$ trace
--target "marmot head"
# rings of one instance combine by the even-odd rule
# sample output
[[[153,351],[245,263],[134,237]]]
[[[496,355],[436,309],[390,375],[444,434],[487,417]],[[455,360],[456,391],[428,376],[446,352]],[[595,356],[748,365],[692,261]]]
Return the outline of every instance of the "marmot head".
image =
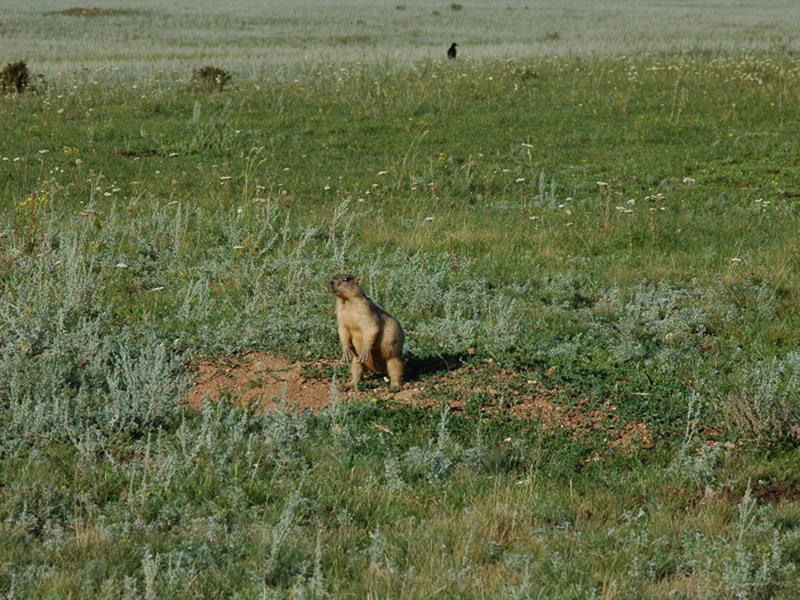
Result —
[[[363,291],[361,287],[362,279],[353,275],[344,273],[340,273],[331,278],[329,282],[329,286],[332,293],[338,297],[343,298],[348,298],[352,297],[363,296]]]

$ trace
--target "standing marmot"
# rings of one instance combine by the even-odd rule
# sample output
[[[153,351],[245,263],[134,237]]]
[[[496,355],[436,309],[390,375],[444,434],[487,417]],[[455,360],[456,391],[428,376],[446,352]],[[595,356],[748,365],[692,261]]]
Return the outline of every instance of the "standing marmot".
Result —
[[[403,380],[403,366],[402,355],[404,340],[404,333],[398,321],[378,306],[364,294],[361,284],[361,278],[348,274],[336,274],[329,282],[331,292],[336,296],[338,333],[342,346],[345,360],[351,360],[351,370],[352,380],[346,387],[357,387],[362,375],[364,365],[376,372],[389,374],[391,389],[401,388]]]

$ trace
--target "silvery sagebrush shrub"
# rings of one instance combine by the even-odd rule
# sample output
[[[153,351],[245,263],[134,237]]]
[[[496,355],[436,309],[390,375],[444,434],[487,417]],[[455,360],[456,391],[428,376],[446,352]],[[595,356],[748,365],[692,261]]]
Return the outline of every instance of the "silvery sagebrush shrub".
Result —
[[[393,253],[374,260],[367,266],[367,293],[401,320],[404,327],[409,333],[409,346],[412,352],[419,351],[460,354],[472,347],[498,353],[516,346],[529,329],[529,322],[522,303],[516,296],[524,296],[527,289],[515,290],[513,296],[505,289],[492,289],[487,279],[474,276],[467,260],[452,268],[446,254],[408,255]]]
[[[703,336],[706,331],[707,314],[695,304],[696,300],[690,292],[665,280],[654,283],[641,282],[636,285],[627,300],[617,299],[607,297],[606,301],[618,305],[618,316],[617,324],[624,336],[639,339],[648,336],[657,337],[660,341],[674,343],[693,336]]]
[[[273,457],[277,464],[285,467],[302,466],[305,460],[303,450],[309,440],[309,424],[310,410],[298,411],[292,410],[288,403],[286,386],[281,396],[273,400],[277,403],[276,410],[265,419],[265,431]]]
[[[582,273],[562,273],[545,276],[539,284],[538,292],[547,305],[557,306],[567,309],[578,309],[590,305],[592,301],[601,291],[596,283],[592,281],[590,277]]]
[[[19,435],[43,435],[49,437],[77,436],[98,429],[106,434],[122,433],[139,435],[149,430],[174,423],[181,415],[180,398],[186,385],[181,360],[169,355],[163,345],[151,339],[149,344],[125,344],[91,337],[83,347],[71,347],[62,336],[56,336],[51,347],[38,356],[21,361],[7,360],[3,366],[10,370],[6,383],[8,427]],[[97,352],[88,355],[80,350],[93,350]],[[95,376],[104,369],[105,378]],[[95,366],[84,371],[86,364]]]
[[[729,597],[738,599],[761,598],[769,598],[779,587],[793,586],[795,590],[799,589],[796,578],[796,565],[784,559],[783,546],[785,537],[775,526],[770,517],[769,507],[759,507],[757,500],[753,497],[749,480],[748,486],[738,506],[738,519],[736,537],[731,541],[734,555],[726,558],[723,564],[721,576],[723,588]]]
[[[385,479],[385,484],[388,490],[392,492],[399,492],[403,490],[406,485],[402,477],[402,473],[400,461],[395,456],[391,456],[384,459]]]
[[[401,488],[406,485],[406,480],[425,479],[431,486],[436,487],[444,485],[452,475],[456,467],[463,466],[473,470],[483,468],[485,453],[481,440],[477,440],[475,447],[465,449],[449,434],[449,407],[445,404],[442,409],[435,439],[430,439],[425,447],[414,446],[408,449],[400,459],[394,456],[387,458],[384,464],[386,473],[386,486]]]
[[[31,564],[23,566],[17,566],[10,563],[7,563],[0,568],[1,573],[10,580],[5,596],[7,599],[27,598],[30,590],[41,581],[46,581],[51,579],[57,574],[57,568],[51,565]]]
[[[389,557],[387,553],[386,545],[381,534],[380,525],[377,524],[375,530],[370,533],[370,544],[367,552],[369,560],[369,566],[370,570],[380,572],[385,572],[389,574],[393,574],[397,572],[397,565]]]
[[[686,427],[683,439],[677,453],[670,466],[670,470],[677,476],[682,478],[687,477],[693,480],[699,488],[711,489],[717,482],[722,465],[722,450],[719,444],[709,445],[699,438],[698,431],[698,426],[700,422],[702,401],[696,392],[692,392],[687,403]]]
[[[99,305],[97,298],[99,283],[92,253],[86,252],[77,232],[66,231],[57,234],[49,232],[38,254],[20,257],[4,283],[4,302],[0,304],[0,396],[8,413],[6,428],[12,435],[77,436],[97,428],[107,433],[138,434],[174,420],[180,412],[179,399],[187,383],[179,357],[170,355],[149,329],[143,328],[136,332],[113,326],[109,309]],[[12,444],[14,437],[5,440]]]
[[[756,441],[770,443],[786,443],[797,445],[800,441],[800,352],[793,351],[780,358],[774,358],[744,368],[738,387],[722,404],[722,409],[736,429]]]
[[[537,291],[545,303],[539,312],[550,325],[536,348],[536,353],[553,361],[570,362],[587,353],[608,357],[618,364],[643,363],[666,375],[672,375],[680,369],[696,363],[700,347],[708,333],[708,315],[702,306],[703,299],[697,290],[683,288],[665,281],[652,282],[640,281],[630,290],[623,290],[616,284],[604,285],[592,280],[584,274],[548,276],[540,282]]]
[[[295,527],[295,523],[298,515],[310,501],[304,497],[300,490],[304,481],[304,478],[284,507],[278,521],[271,529],[271,537],[270,550],[264,567],[266,579],[279,578],[281,569],[281,554],[289,543]]]

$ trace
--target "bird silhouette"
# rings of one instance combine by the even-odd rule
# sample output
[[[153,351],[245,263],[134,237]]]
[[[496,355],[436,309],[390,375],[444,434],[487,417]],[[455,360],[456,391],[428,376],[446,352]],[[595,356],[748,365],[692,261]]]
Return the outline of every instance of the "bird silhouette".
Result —
[[[456,48],[458,44],[454,42],[449,48],[447,52],[447,55],[450,60],[455,59],[457,55],[457,51]]]

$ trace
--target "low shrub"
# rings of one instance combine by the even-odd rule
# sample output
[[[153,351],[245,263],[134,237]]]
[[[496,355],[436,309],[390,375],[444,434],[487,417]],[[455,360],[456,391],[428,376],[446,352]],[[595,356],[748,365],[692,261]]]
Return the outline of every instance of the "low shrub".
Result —
[[[224,90],[225,85],[231,81],[232,77],[230,73],[223,69],[212,65],[208,65],[194,71],[192,78],[192,87],[195,91],[199,90],[204,91],[216,91],[220,92]]]
[[[26,62],[21,60],[16,62],[7,63],[0,72],[0,83],[3,93],[21,93],[25,91],[29,84],[30,77]]]

